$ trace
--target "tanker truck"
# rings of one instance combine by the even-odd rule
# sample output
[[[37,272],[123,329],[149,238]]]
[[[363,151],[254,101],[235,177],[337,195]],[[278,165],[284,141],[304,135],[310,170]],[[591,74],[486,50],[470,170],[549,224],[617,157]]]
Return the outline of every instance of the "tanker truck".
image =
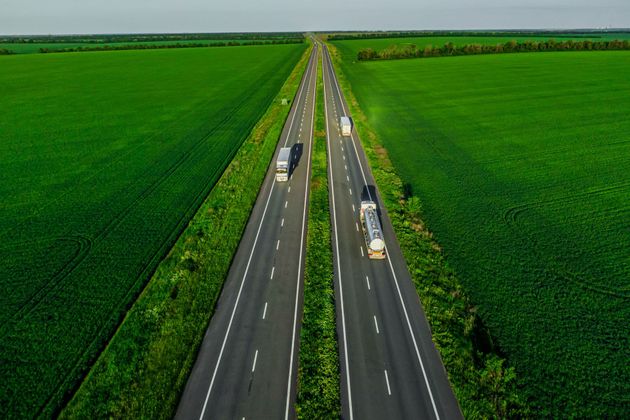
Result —
[[[360,218],[367,249],[369,259],[382,259],[386,258],[385,244],[382,231],[377,212],[377,205],[372,201],[361,201]]]

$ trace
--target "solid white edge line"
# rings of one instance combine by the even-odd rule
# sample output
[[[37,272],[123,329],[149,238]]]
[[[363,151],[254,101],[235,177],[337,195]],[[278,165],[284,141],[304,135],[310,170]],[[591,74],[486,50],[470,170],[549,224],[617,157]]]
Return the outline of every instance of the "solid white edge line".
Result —
[[[327,130],[326,130],[329,166],[330,185],[332,201],[332,208],[337,263],[339,286],[340,304],[342,323],[342,327],[343,345],[347,387],[349,411],[349,420],[353,420],[353,414],[352,397],[349,367],[345,317],[344,306],[341,268],[339,256],[338,232],[336,214],[336,208],[334,192],[334,181],[333,177],[330,138],[329,132],[330,126],[330,122],[328,118],[328,114],[326,88],[326,72],[324,69],[324,63],[326,60],[325,48],[323,48],[322,70],[324,82],[324,100],[326,123]]]
[[[419,361],[423,376],[431,401],[433,409],[437,419],[439,420],[440,418],[433,395],[419,350],[417,343],[403,299],[401,293],[393,266],[391,262],[391,258],[387,258],[394,280],[401,303],[408,327],[409,332],[412,338],[418,361]],[[355,143],[354,134],[351,132],[351,137],[353,145],[365,185],[367,186],[367,182]],[[335,86],[339,96],[339,99],[342,105],[344,112],[347,116],[347,113],[341,92],[335,77]],[[368,197],[373,201],[370,193],[368,188]],[[332,63],[329,59],[329,64],[333,73],[332,67]]]
[[[295,358],[296,336],[298,317],[298,305],[300,293],[301,270],[305,231],[306,231],[307,207],[310,180],[311,158],[313,139],[313,135],[315,112],[315,105],[316,99],[314,98],[312,102],[311,119],[311,124],[309,134],[309,148],[305,187],[303,211],[302,227],[299,256],[297,279],[296,284],[297,284],[295,298],[291,350],[287,389],[285,416],[285,420],[289,419],[290,404],[292,377],[293,359]],[[317,73],[318,51],[316,46],[315,65],[315,87],[317,82]],[[312,73],[311,80],[313,80]]]
[[[272,184],[269,193],[255,238],[241,282],[230,318],[217,361],[205,399],[199,419],[203,419],[205,412],[216,376],[230,331],[245,281],[257,243],[258,239],[275,184],[275,176],[272,180]],[[285,142],[286,147],[295,116],[298,111],[297,105],[296,105]],[[303,88],[306,83],[303,82],[298,93],[298,105]],[[307,67],[307,71],[309,70],[311,66]],[[306,76],[303,80],[306,82]]]
[[[388,393],[388,395],[391,395],[391,390],[389,381],[388,377],[388,373],[386,369],[384,371],[385,377]]]
[[[252,368],[251,372],[254,373],[255,371],[256,364],[257,360],[258,352],[258,348],[255,352]]]

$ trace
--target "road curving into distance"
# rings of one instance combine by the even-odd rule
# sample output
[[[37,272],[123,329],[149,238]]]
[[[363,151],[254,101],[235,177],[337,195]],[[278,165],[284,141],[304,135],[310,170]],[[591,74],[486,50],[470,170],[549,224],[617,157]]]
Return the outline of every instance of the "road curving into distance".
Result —
[[[302,294],[310,176],[310,162],[312,146],[316,90],[317,58],[319,47],[315,44],[279,141],[278,146],[236,253],[215,311],[200,348],[198,356],[181,398],[175,417],[179,419],[286,419],[295,417],[295,403],[300,322],[302,317]],[[295,166],[288,182],[275,182],[275,160],[281,147],[293,147]]]
[[[335,279],[338,336],[340,359],[342,418],[347,419],[459,419],[462,415],[449,383],[440,357],[432,341],[431,332],[386,211],[383,207],[361,143],[354,128],[351,136],[341,136],[339,117],[350,115],[336,77],[327,47],[323,46],[324,95],[329,159],[329,185]],[[362,200],[371,200],[377,203],[386,245],[387,258],[383,260],[369,260],[359,220],[360,204]]]

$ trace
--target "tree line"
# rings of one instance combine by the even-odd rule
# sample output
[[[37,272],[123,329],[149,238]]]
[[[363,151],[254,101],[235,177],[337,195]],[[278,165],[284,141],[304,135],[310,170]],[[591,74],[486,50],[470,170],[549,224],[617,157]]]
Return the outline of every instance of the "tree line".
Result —
[[[559,38],[599,38],[602,34],[619,33],[625,33],[622,31],[593,31],[576,34],[571,31],[401,31],[399,32],[375,32],[353,33],[338,33],[329,35],[327,39],[331,41],[344,40],[370,39],[391,38],[424,37],[504,37],[508,36],[521,37],[529,37],[552,36]]]
[[[281,44],[290,44],[303,43],[304,39],[281,39],[277,40],[257,41],[237,41],[206,43],[183,43],[161,44],[136,44],[114,45],[87,46],[60,48],[49,48],[47,47],[38,49],[40,53],[86,52],[91,51],[107,51],[130,50],[162,49],[185,48],[219,47],[242,46]]]
[[[458,46],[451,42],[447,42],[443,47],[428,45],[420,50],[415,44],[393,45],[379,51],[370,48],[362,49],[357,53],[357,60],[362,61],[413,58],[450,56],[531,52],[558,51],[590,51],[613,50],[630,50],[630,40],[612,40],[608,41],[574,40],[557,41],[551,39],[544,41],[536,41],[528,40],[523,42],[511,41],[494,45],[470,44]]]
[[[15,54],[15,52],[11,50],[2,48],[0,48],[0,55],[10,55]]]
[[[104,34],[86,35],[42,35],[20,36],[8,36],[0,37],[0,42],[7,43],[34,44],[32,43],[81,43],[96,44],[107,43],[130,42],[169,41],[187,41],[192,40],[205,41],[218,40],[216,41],[235,40],[270,40],[293,39],[304,39],[304,34],[288,32],[270,32],[268,33],[192,33],[170,34],[114,34],[108,35]]]

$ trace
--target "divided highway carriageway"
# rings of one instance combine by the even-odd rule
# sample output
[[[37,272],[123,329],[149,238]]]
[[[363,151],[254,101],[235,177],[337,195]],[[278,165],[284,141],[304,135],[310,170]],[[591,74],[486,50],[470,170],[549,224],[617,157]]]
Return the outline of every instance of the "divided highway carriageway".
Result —
[[[457,419],[462,417],[439,355],[432,341],[430,330],[390,221],[379,197],[367,160],[356,132],[352,131],[350,136],[342,136],[339,125],[341,116],[350,116],[336,77],[328,50],[323,48],[323,76],[329,163],[330,204],[335,277],[337,326],[340,357],[342,414],[344,419]],[[367,200],[374,201],[378,207],[386,248],[386,258],[381,260],[368,259],[366,246],[359,220],[360,203]]]
[[[272,163],[264,181],[228,275],[214,315],[204,338],[196,361],[175,414],[177,419],[283,419],[295,417],[295,404],[299,334],[302,309],[302,293],[314,114],[318,49],[317,44],[313,49],[299,88],[286,122]],[[275,177],[275,161],[281,147],[291,147],[293,152],[293,168],[288,182],[276,182]]]

